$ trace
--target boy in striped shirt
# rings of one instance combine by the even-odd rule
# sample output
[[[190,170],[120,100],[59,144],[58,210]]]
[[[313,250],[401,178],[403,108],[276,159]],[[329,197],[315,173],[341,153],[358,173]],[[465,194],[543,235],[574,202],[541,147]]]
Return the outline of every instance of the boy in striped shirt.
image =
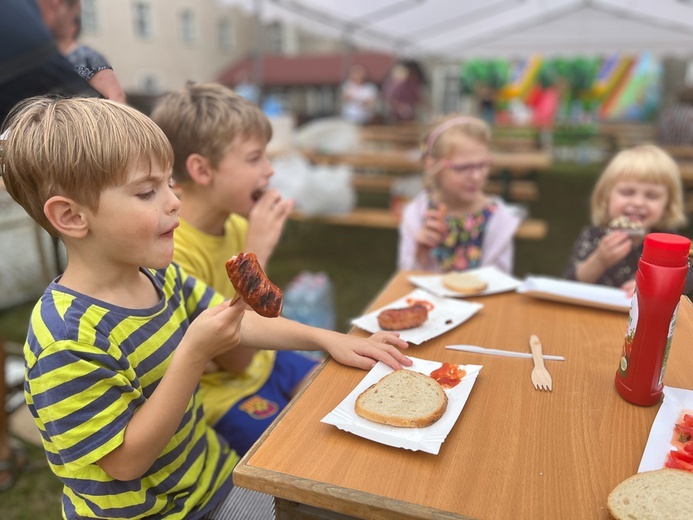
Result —
[[[289,349],[309,342],[315,349],[325,349],[339,361],[366,369],[378,359],[397,369],[410,362],[392,345],[405,346],[395,334],[364,339],[341,335],[329,337],[283,319],[267,319],[247,310],[240,300],[230,303],[172,263],[174,229],[178,226],[179,202],[171,189],[172,150],[164,134],[150,119],[128,106],[97,98],[55,99],[40,96],[18,104],[8,118],[0,165],[8,192],[41,226],[64,241],[69,259],[64,273],[50,284],[33,311],[25,349],[25,397],[42,437],[49,465],[64,484],[62,505],[65,518],[204,518],[232,489],[231,473],[238,458],[206,423],[197,386],[208,361],[239,345],[268,349],[277,335],[284,334]]]

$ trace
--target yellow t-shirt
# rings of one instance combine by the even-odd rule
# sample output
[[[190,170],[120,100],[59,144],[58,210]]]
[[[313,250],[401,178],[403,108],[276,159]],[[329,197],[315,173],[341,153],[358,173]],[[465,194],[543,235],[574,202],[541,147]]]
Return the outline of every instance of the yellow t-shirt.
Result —
[[[226,222],[224,236],[213,236],[200,231],[182,218],[174,234],[174,259],[187,273],[204,282],[229,299],[234,295],[235,291],[228,278],[224,263],[232,256],[242,251],[245,245],[248,225],[247,219],[233,213]],[[258,351],[253,357],[252,362],[243,374],[234,375],[221,371],[204,375],[201,380],[201,393],[207,421],[212,426],[239,400],[258,391],[268,379],[273,368],[276,355],[275,351]]]

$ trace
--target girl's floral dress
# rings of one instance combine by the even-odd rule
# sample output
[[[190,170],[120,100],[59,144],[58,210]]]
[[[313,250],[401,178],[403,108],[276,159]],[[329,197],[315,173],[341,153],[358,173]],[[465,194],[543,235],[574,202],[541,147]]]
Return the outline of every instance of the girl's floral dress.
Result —
[[[497,205],[493,202],[477,212],[459,217],[447,216],[448,233],[441,244],[432,250],[432,255],[439,263],[443,272],[465,270],[480,267],[482,254],[481,247],[486,226],[490,216],[497,210]]]

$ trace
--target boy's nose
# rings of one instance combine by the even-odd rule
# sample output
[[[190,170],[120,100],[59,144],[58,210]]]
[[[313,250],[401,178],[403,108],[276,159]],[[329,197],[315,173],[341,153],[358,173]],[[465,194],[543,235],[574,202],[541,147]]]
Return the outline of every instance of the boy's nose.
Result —
[[[272,162],[267,158],[265,158],[266,164],[266,166],[265,171],[267,176],[270,177],[274,175],[275,171]]]
[[[174,190],[170,190],[170,197],[168,202],[169,208],[168,208],[170,213],[177,213],[181,207],[181,203],[179,197]]]

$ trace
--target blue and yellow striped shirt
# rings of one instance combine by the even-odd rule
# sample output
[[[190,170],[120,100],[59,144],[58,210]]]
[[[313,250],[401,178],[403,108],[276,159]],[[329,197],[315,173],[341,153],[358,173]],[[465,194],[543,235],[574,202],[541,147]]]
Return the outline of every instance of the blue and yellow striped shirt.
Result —
[[[199,392],[193,395],[177,432],[152,466],[141,478],[130,481],[113,480],[95,463],[121,444],[125,430],[133,415],[154,391],[169,365],[171,357],[192,320],[204,309],[222,301],[222,297],[172,264],[164,271],[143,270],[161,294],[160,302],[151,309],[135,310],[118,307],[72,291],[54,282],[47,289],[33,311],[24,352],[26,363],[25,397],[41,434],[50,467],[64,484],[63,513],[66,518],[139,518],[151,516],[173,518],[199,518],[219,502],[231,488],[231,474],[238,458],[205,422]]]

